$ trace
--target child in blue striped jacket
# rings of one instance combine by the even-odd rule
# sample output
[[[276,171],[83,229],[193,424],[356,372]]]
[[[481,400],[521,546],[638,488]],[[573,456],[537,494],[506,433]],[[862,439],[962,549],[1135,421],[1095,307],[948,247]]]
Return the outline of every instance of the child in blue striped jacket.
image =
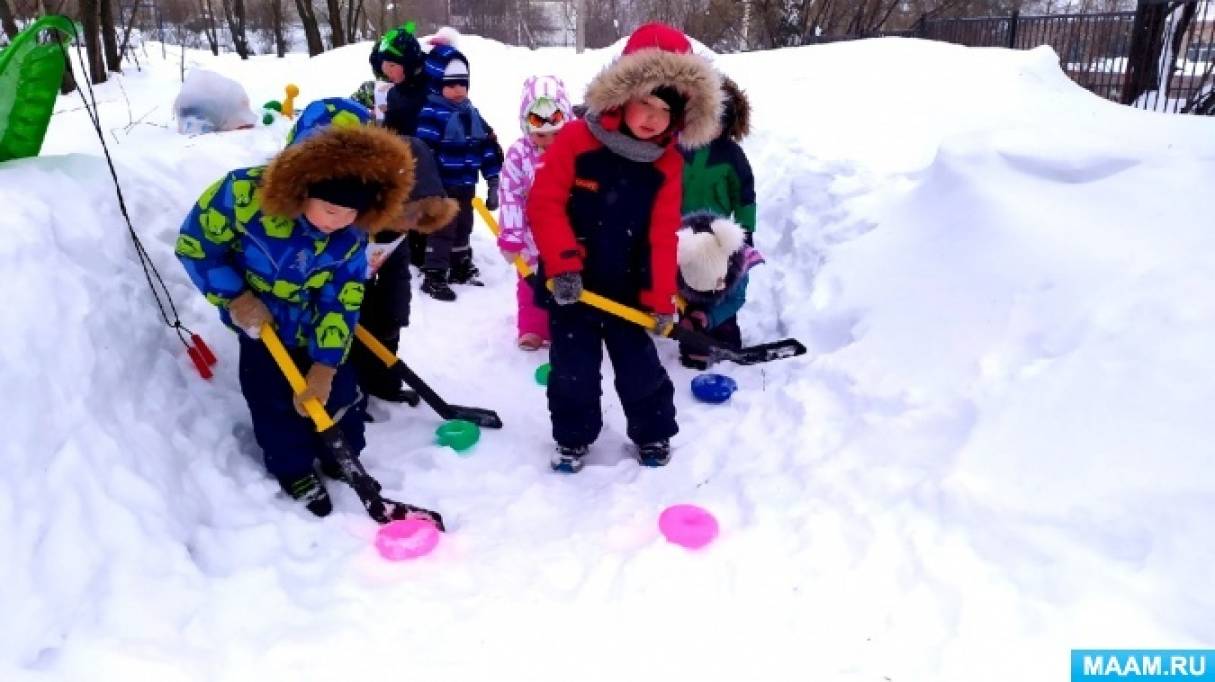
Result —
[[[424,67],[430,93],[419,114],[416,136],[428,144],[433,151],[447,195],[459,202],[460,212],[451,225],[428,236],[423,271],[424,279],[422,291],[439,300],[451,301],[457,298],[447,282],[481,286],[470,245],[473,217],[471,202],[474,196],[479,173],[488,183],[486,205],[492,210],[497,209],[499,176],[504,156],[492,129],[468,99],[469,79],[468,59],[460,52],[448,44],[438,44],[427,55]]]

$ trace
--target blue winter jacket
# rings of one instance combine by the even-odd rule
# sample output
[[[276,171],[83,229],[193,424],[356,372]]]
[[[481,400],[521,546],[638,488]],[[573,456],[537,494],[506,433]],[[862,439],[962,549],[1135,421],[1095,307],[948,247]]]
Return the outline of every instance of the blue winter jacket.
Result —
[[[364,293],[367,235],[360,229],[348,228],[326,235],[301,216],[295,219],[266,215],[260,210],[259,185],[264,166],[231,171],[204,192],[181,226],[175,250],[193,283],[218,308],[224,323],[242,333],[232,322],[227,305],[245,290],[252,290],[269,309],[280,337],[288,346],[306,347],[312,360],[335,368],[346,359]]]
[[[429,94],[418,115],[416,136],[425,142],[434,152],[444,186],[450,188],[476,186],[479,171],[487,181],[496,178],[500,174],[503,156],[492,130],[469,101],[456,105],[443,98],[441,93],[444,69],[451,60],[458,59],[468,63],[463,54],[448,45],[438,45],[433,48],[426,58],[425,67]]]

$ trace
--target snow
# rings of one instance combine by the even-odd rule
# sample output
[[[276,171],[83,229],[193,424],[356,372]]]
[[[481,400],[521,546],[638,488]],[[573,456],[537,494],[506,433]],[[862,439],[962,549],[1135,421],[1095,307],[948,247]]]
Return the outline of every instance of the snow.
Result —
[[[1069,83],[1049,49],[1016,53],[889,38],[714,58],[753,96],[755,132],[745,145],[759,179],[759,245],[769,262],[755,271],[742,321],[748,342],[795,335],[811,348],[807,356],[756,367],[721,366],[741,387],[726,406],[694,404],[671,343],[659,345],[676,385],[681,429],[669,467],[643,471],[629,456],[619,404],[605,378],[606,427],[584,472],[568,478],[548,471],[549,421],[533,371],[544,358],[513,347],[514,279],[480,226],[473,241],[489,287],[463,290],[456,305],[416,296],[401,355],[449,401],[495,408],[507,423],[463,458],[432,443],[439,419],[427,409],[377,405],[364,461],[393,497],[443,511],[450,529],[433,555],[413,563],[385,563],[371,547],[375,529],[350,491],[333,485],[338,511],[321,522],[289,503],[262,470],[236,380],[236,342],[190,285],[171,254],[178,224],[202,189],[228,169],[263,162],[281,147],[287,124],[195,137],[177,135],[170,108],[180,86],[179,50],[98,88],[103,124],[135,227],[189,324],[221,356],[214,381],[201,381],[159,319],[119,213],[99,145],[76,96],[61,98],[42,157],[0,164],[0,261],[10,332],[0,351],[6,427],[0,482],[0,677],[7,680],[321,680],[373,675],[397,679],[994,680],[1062,679],[1072,647],[1208,647],[1215,638],[1210,575],[1215,486],[1207,407],[1215,402],[1215,245],[1204,206],[1215,172],[1215,121],[1120,108]],[[517,135],[517,97],[525,75],[556,72],[577,92],[613,52],[529,51],[463,35],[472,66],[472,98],[507,143]],[[256,106],[297,82],[302,100],[351,93],[367,76],[366,43],[320,55],[249,60],[189,51],[186,62],[239,80]],[[699,553],[663,542],[657,515],[673,503],[695,503],[715,512],[723,534]]]

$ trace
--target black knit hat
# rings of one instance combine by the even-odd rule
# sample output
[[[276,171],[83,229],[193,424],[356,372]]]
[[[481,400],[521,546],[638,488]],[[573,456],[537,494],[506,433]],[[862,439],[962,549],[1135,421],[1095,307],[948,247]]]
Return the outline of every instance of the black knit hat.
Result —
[[[388,61],[401,65],[410,74],[416,73],[422,67],[425,57],[419,42],[413,33],[413,27],[412,23],[388,31],[379,43],[375,56],[380,62]]]
[[[378,184],[365,182],[357,177],[349,176],[343,176],[319,181],[308,185],[307,197],[322,200],[340,206],[362,212],[374,204],[381,189]]]
[[[678,127],[682,124],[687,105],[687,98],[674,87],[663,85],[654,89],[651,94],[666,103],[670,110],[670,115],[672,127]]]

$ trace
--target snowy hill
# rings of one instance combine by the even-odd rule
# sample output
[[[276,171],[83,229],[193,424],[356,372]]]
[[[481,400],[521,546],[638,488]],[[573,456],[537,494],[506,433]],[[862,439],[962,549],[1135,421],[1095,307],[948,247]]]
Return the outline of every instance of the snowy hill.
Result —
[[[507,425],[462,458],[431,443],[439,419],[426,408],[377,407],[364,460],[393,496],[443,511],[450,531],[430,558],[392,565],[374,554],[374,528],[349,490],[335,486],[337,513],[320,522],[290,504],[262,471],[236,380],[236,344],[171,255],[178,224],[203,188],[231,168],[262,163],[281,147],[286,125],[190,138],[175,133],[170,111],[180,75],[174,55],[98,88],[102,120],[135,226],[191,325],[221,356],[214,381],[201,381],[160,321],[120,216],[99,144],[76,96],[62,98],[41,158],[0,164],[0,268],[9,327],[0,355],[6,436],[0,448],[0,679],[314,680],[358,678],[444,680],[974,680],[1065,680],[1068,650],[1086,647],[1203,647],[1215,642],[1215,596],[1208,587],[1215,542],[1204,523],[1215,514],[1211,405],[1215,404],[1215,247],[1207,192],[1215,179],[1215,120],[1147,113],[1106,103],[1069,83],[1049,50],[1015,53],[891,39],[716,57],[753,98],[756,131],[745,145],[759,182],[758,246],[769,262],[755,271],[742,323],[748,342],[795,335],[811,347],[808,356],[752,368],[722,366],[743,388],[725,407],[694,403],[672,344],[659,346],[676,384],[681,429],[669,467],[644,471],[629,457],[618,403],[608,387],[606,428],[582,474],[564,478],[548,471],[549,418],[532,370],[544,359],[513,347],[513,278],[480,225],[472,242],[490,285],[448,305],[417,296],[401,356],[449,400],[498,409]],[[519,88],[525,75],[556,72],[578,93],[612,51],[521,50],[468,35],[473,100],[506,142],[516,137]],[[366,43],[310,58],[240,60],[191,52],[186,60],[241,80],[256,105],[297,82],[304,100],[349,93],[368,76]],[[700,503],[718,515],[723,536],[699,554],[664,543],[655,528],[658,512],[676,502]]]

